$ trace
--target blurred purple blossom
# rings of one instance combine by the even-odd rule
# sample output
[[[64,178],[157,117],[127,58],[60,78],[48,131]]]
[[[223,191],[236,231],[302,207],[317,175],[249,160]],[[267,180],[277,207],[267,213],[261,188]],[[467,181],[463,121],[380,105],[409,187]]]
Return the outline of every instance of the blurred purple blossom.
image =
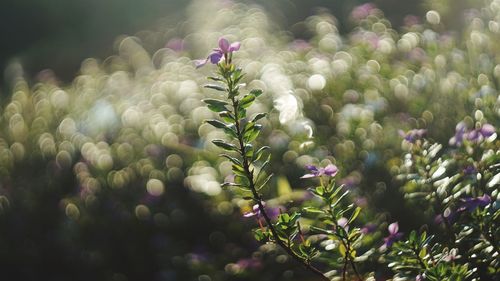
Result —
[[[244,270],[247,269],[255,269],[261,267],[262,265],[261,261],[253,258],[244,258],[239,260],[238,260],[236,264],[242,269]]]
[[[351,17],[355,20],[358,21],[364,19],[370,15],[371,13],[376,7],[373,3],[365,3],[365,4],[355,7],[351,13]]]
[[[179,38],[175,37],[177,38],[173,38],[166,43],[166,47],[176,52],[180,52],[184,51],[185,47],[185,44],[183,39]]]
[[[293,50],[300,52],[305,52],[309,51],[312,47],[310,43],[304,40],[300,39],[297,39],[292,42],[291,41],[290,48]]]
[[[203,60],[195,60],[196,69],[197,68],[199,68],[203,66],[209,61],[213,64],[218,64],[221,60],[223,57],[227,58],[227,55],[231,55],[234,52],[239,50],[241,45],[240,42],[235,42],[231,44],[230,44],[228,40],[222,37],[221,37],[218,42],[219,47],[218,48],[214,48],[212,52],[208,55],[207,59]]]
[[[370,223],[366,224],[362,229],[361,227],[361,232],[364,234],[372,233],[377,229],[377,225],[372,223]]]
[[[340,217],[342,218],[338,219],[337,224],[339,226],[342,228],[346,231],[348,231],[349,227],[348,223],[348,219],[344,217]]]
[[[400,233],[399,230],[399,226],[398,222],[394,222],[388,226],[389,236],[385,237],[384,239],[384,243],[383,248],[387,248],[392,246],[394,242],[398,240],[402,237],[403,233]]]
[[[469,165],[463,169],[463,173],[466,175],[472,175],[476,173],[477,172],[476,168],[472,165]]]
[[[480,207],[484,207],[491,203],[491,198],[489,195],[485,194],[483,196],[479,197],[471,198],[473,197],[462,199],[461,198],[461,202],[460,206],[457,211],[466,211],[470,212],[475,210],[476,208]]]
[[[407,27],[411,27],[415,25],[420,24],[420,18],[414,15],[406,15],[404,19],[404,25]]]
[[[246,217],[251,217],[255,216],[259,217],[261,213],[259,207],[258,203],[257,205],[256,203],[254,206],[253,204],[252,211],[244,213],[243,216]]]
[[[405,133],[404,131],[400,130],[398,131],[400,136],[404,138],[404,140],[410,143],[416,143],[418,139],[419,140],[426,136],[427,132],[427,130],[423,129],[414,129]]]
[[[328,177],[333,177],[337,174],[338,170],[337,166],[333,165],[334,164],[330,164],[323,168],[319,168],[313,165],[306,165],[306,168],[311,172],[301,177],[302,178],[308,178],[319,177],[323,175],[330,176]]]
[[[463,142],[464,136],[466,132],[466,126],[465,122],[459,122],[456,126],[455,133],[454,137],[453,137],[449,140],[449,144],[452,145],[460,146]]]
[[[447,262],[451,262],[460,258],[462,256],[458,255],[458,249],[456,248],[451,248],[448,253],[443,259],[443,260]]]
[[[265,209],[266,214],[272,219],[276,219],[279,215],[280,214],[280,210],[284,210],[284,207],[280,206],[274,207],[267,207],[265,206],[265,202],[262,202],[263,205]],[[261,216],[261,212],[257,203],[252,207],[252,211],[246,212],[242,215],[245,217],[255,217],[260,218]]]
[[[487,123],[483,124],[480,128],[472,129],[474,130],[469,130],[464,121],[458,123],[456,127],[456,131],[454,136],[449,140],[449,144],[456,146],[461,146],[464,140],[476,143],[482,142],[485,139],[495,134],[496,130],[493,125]]]

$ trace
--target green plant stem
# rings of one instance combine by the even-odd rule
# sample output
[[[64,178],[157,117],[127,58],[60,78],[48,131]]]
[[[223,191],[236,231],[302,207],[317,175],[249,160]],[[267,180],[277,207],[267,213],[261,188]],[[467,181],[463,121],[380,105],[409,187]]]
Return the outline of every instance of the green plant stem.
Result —
[[[429,268],[427,264],[422,259],[419,254],[420,250],[418,247],[419,246],[414,246],[413,249],[415,256],[417,259],[419,263],[423,270],[427,270]],[[431,253],[430,255],[432,255]]]
[[[241,125],[237,116],[238,110],[238,102],[232,94],[231,98],[235,119],[235,124],[240,150],[240,154],[242,158],[243,166],[245,174],[249,182],[249,187],[258,206],[259,210],[270,230],[276,244],[277,244],[295,260],[301,264],[307,269],[323,280],[330,281],[330,279],[324,275],[321,271],[297,255],[285,242],[280,239],[278,234],[272,223],[272,222],[264,207],[262,198],[255,186],[253,171],[250,170],[250,164],[247,157],[245,156],[246,152]],[[234,86],[230,78],[224,75],[231,94],[234,90]]]
[[[349,239],[347,237],[347,242],[345,241],[343,236],[337,235],[339,239],[345,248],[346,249],[343,272],[343,280],[345,281],[347,268],[347,265],[350,264],[356,276],[359,281],[363,281],[355,265],[354,261],[351,257],[351,247]],[[328,203],[328,210],[330,214],[332,217],[332,221],[336,221],[336,220],[333,213],[332,204],[331,200],[328,200],[327,205]],[[333,184],[333,181],[329,181],[329,185]],[[337,228],[341,226],[335,224],[336,229]],[[323,182],[321,179],[321,183],[323,186]]]

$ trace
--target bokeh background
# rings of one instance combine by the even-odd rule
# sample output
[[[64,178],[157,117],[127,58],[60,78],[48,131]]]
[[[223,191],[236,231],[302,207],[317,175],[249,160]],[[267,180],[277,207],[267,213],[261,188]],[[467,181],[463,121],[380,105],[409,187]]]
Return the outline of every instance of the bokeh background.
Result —
[[[0,47],[0,68],[5,69],[9,61],[16,60],[21,62],[26,72],[31,76],[44,69],[52,69],[62,81],[71,81],[78,71],[82,60],[89,57],[104,58],[113,54],[113,43],[117,36],[124,34],[132,35],[142,30],[163,30],[171,28],[186,20],[186,8],[191,1],[171,0],[148,0],[144,1],[124,0],[96,1],[64,0],[39,1],[23,0],[5,0],[0,2],[0,33],[2,37],[2,43]],[[286,30],[290,31],[301,37],[308,37],[298,23],[322,8],[328,9],[339,21],[339,28],[342,33],[348,32],[352,27],[347,20],[352,8],[368,1],[324,0],[313,0],[309,1],[291,0],[264,1],[253,0],[243,2],[260,4],[272,18]],[[372,1],[382,10],[387,18],[397,27],[402,25],[404,17],[410,14],[421,16],[432,6],[441,6],[439,11],[451,16],[473,6],[473,1],[462,0],[452,1],[439,1],[439,5],[433,1],[415,0],[401,1],[391,0]],[[447,22],[447,27],[458,28],[462,25],[461,17],[447,16],[442,19]]]
[[[498,1],[460,0],[420,1],[379,0],[366,5],[365,1],[260,1],[197,0],[193,1],[128,0],[94,1],[48,1],[8,0],[0,2],[0,65],[2,72],[0,105],[0,279],[19,280],[315,280],[274,247],[256,243],[251,232],[256,222],[241,216],[252,207],[236,191],[220,189],[220,183],[230,175],[230,164],[217,156],[220,151],[209,141],[225,136],[202,121],[213,116],[200,100],[217,94],[202,87],[213,68],[194,69],[193,59],[204,58],[220,36],[243,43],[235,58],[247,74],[248,88],[262,88],[265,93],[248,113],[269,112],[259,144],[271,145],[273,158],[271,169],[275,176],[265,194],[270,206],[297,211],[297,204],[311,199],[305,188],[312,184],[299,179],[307,163],[335,163],[340,169],[339,180],[352,190],[350,200],[364,208],[359,225],[374,228],[365,248],[379,247],[388,221],[399,221],[403,232],[433,222],[425,211],[404,203],[404,195],[396,178],[406,148],[397,130],[426,128],[431,139],[447,144],[460,120],[472,125],[477,120],[499,126],[498,109],[500,5]],[[361,268],[375,273],[380,281],[391,275],[373,256]]]

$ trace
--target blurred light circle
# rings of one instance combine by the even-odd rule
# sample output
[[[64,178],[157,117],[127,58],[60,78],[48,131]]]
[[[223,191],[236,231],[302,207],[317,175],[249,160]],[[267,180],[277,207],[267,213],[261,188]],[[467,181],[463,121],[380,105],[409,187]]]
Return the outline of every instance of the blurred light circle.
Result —
[[[326,79],[320,74],[315,74],[308,78],[308,87],[312,90],[318,91],[323,89],[326,85]]]
[[[151,215],[151,213],[148,207],[144,205],[140,204],[135,207],[135,214],[137,218],[141,220],[145,220],[149,218]]]
[[[56,156],[56,164],[61,168],[68,168],[71,166],[72,162],[72,157],[68,151],[62,150],[63,151],[59,151]]]
[[[426,20],[430,23],[435,25],[440,23],[440,15],[437,11],[433,10],[431,10],[426,13]]]
[[[150,179],[147,183],[147,184],[146,188],[148,193],[153,196],[161,196],[164,192],[164,183],[157,179]]]
[[[76,205],[72,203],[68,203],[66,206],[65,211],[65,215],[74,220],[76,220],[80,217],[80,213],[79,209]]]

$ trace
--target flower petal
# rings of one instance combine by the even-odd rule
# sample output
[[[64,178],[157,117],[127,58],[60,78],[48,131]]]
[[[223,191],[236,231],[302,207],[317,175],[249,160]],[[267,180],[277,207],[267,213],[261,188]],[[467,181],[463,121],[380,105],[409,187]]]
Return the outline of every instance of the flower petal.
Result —
[[[481,127],[480,131],[483,136],[487,138],[495,133],[495,127],[490,124],[485,124]]]
[[[323,173],[326,175],[333,177],[337,174],[338,170],[337,166],[333,165],[334,164],[329,164],[324,168]]]
[[[316,173],[318,172],[318,168],[316,166],[312,165],[306,165],[305,167],[310,171]]]
[[[399,227],[398,222],[395,222],[393,223],[388,226],[388,230],[391,236],[392,235],[396,235],[394,234],[398,233]]]
[[[227,51],[231,52],[238,51],[240,49],[241,43],[239,42],[235,42],[233,43],[229,46],[229,50]]]
[[[302,179],[309,178],[317,177],[317,174],[306,174],[301,177]]]
[[[222,57],[222,53],[218,52],[214,52],[210,54],[208,58],[209,58],[212,64],[218,64]]]
[[[229,50],[230,45],[227,39],[221,37],[219,40],[218,45],[219,43],[219,47],[223,53],[227,53]]]
[[[208,59],[198,59],[200,60],[195,60],[194,63],[197,69],[198,68],[199,68],[205,65],[208,61]]]
[[[243,216],[248,218],[249,217],[256,216],[257,214],[258,213],[251,212],[247,212],[243,214]]]

